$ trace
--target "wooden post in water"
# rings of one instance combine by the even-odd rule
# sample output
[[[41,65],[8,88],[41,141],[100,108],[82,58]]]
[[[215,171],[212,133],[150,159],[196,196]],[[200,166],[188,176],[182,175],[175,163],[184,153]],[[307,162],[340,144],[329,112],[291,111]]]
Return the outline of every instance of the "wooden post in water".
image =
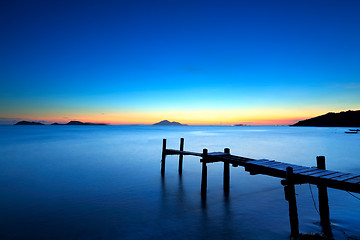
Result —
[[[165,174],[165,167],[166,151],[166,139],[163,139],[163,144],[162,153],[161,168],[161,175],[164,176]]]
[[[285,193],[285,199],[288,201],[289,205],[289,215],[291,231],[291,237],[296,240],[299,235],[299,227],[298,216],[296,200],[295,188],[294,184],[293,173],[293,168],[291,167],[287,167],[286,172],[286,186],[284,187]]]
[[[224,165],[223,182],[223,186],[224,194],[227,195],[229,194],[230,176],[230,167],[229,160],[225,159],[227,160],[224,160]],[[224,151],[224,153],[230,154],[230,150],[229,148],[225,148]]]
[[[178,166],[179,175],[183,174],[182,173],[183,161],[183,154],[179,154],[179,168]],[[181,138],[180,141],[180,151],[183,151],[184,149],[184,138]]]
[[[206,199],[207,187],[207,168],[206,163],[208,151],[207,149],[203,149],[202,162],[202,172],[201,189],[201,194],[202,198]]]
[[[331,229],[331,225],[329,215],[329,209],[328,200],[327,187],[324,186],[320,184],[318,186],[317,184],[318,190],[319,205],[320,219],[320,224],[322,227],[323,232],[327,237],[331,238],[333,237]],[[317,156],[317,168],[325,170],[326,168],[325,161],[325,157],[323,156]]]

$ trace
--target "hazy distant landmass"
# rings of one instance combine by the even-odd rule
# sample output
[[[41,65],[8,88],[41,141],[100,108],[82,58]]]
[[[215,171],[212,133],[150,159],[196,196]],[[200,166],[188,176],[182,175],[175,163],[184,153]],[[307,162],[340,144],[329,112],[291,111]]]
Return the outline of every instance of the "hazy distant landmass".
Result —
[[[187,124],[182,124],[178,122],[172,121],[174,122],[167,121],[169,120],[164,120],[162,121],[161,121],[157,123],[153,124],[154,125],[170,126],[183,126]]]
[[[15,124],[13,125],[45,125],[43,123],[39,122],[25,121],[20,121]]]
[[[84,122],[86,123],[79,121],[71,121],[65,124],[54,123],[50,125],[106,125],[108,124],[102,123],[98,123]]]
[[[79,121],[71,121],[65,124],[53,123],[50,125],[106,125],[108,124],[102,123],[96,123],[84,122],[86,123]],[[19,122],[18,122],[14,125],[46,125],[40,122],[21,121]]]
[[[360,125],[360,110],[354,111],[348,110],[350,111],[342,112],[338,113],[330,112],[324,115],[319,116],[305,120],[300,121],[297,123],[290,126],[305,126],[326,127],[359,127]]]

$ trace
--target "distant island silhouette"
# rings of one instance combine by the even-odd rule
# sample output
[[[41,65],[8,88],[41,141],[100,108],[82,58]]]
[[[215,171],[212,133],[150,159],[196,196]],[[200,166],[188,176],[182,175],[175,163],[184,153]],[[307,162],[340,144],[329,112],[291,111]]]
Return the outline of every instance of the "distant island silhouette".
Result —
[[[171,122],[167,120],[162,120],[164,121],[161,121],[157,123],[153,124],[154,125],[169,126],[186,126],[186,124],[182,124],[178,122],[172,121],[174,122]]]
[[[14,124],[15,125],[46,125],[40,122],[26,121],[20,121]]]
[[[54,123],[50,125],[106,125],[108,124],[102,123],[98,123],[84,122],[86,123],[79,121],[71,121],[65,124]]]
[[[300,121],[295,124],[289,126],[304,126],[325,127],[359,127],[360,125],[360,110],[352,111],[350,110],[338,113],[330,112],[324,115],[319,116],[305,120]]]
[[[53,123],[49,125],[106,125],[108,124],[102,123],[96,123],[84,122],[86,123],[79,121],[71,121],[65,124]],[[13,125],[46,125],[40,122],[21,121]]]

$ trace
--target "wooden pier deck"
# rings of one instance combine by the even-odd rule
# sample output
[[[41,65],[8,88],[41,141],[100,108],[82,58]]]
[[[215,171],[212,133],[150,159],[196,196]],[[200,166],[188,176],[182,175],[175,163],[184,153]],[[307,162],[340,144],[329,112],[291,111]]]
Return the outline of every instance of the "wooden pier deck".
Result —
[[[165,154],[168,155],[190,155],[202,157],[201,162],[206,161],[206,163],[223,162],[228,161],[234,167],[240,166],[245,167],[245,171],[248,171],[251,175],[260,174],[281,178],[286,178],[287,167],[291,167],[293,169],[294,179],[296,184],[308,183],[317,185],[321,184],[328,187],[353,192],[360,193],[360,175],[358,174],[346,173],[321,169],[317,167],[309,167],[280,162],[272,160],[263,159],[257,160],[249,158],[232,155],[230,153],[216,152],[208,153],[206,156],[201,153],[192,152],[170,149],[166,149]],[[323,157],[317,157],[321,159]]]
[[[307,183],[317,185],[318,189],[319,206],[320,222],[324,235],[332,240],[332,235],[329,211],[327,187],[356,193],[360,193],[360,175],[357,174],[326,170],[325,161],[325,156],[316,156],[317,163],[317,167],[310,167],[264,159],[254,159],[232,155],[229,148],[225,148],[223,152],[210,152],[209,154],[207,149],[203,149],[203,153],[184,151],[184,138],[180,139],[180,150],[170,149],[166,149],[166,139],[163,139],[163,143],[161,167],[161,173],[164,178],[165,172],[165,160],[167,155],[179,155],[179,174],[182,175],[183,155],[189,155],[201,157],[200,161],[202,164],[201,195],[203,199],[206,199],[207,185],[207,163],[223,162],[224,166],[223,184],[224,194],[228,197],[230,186],[230,164],[234,167],[243,167],[252,175],[261,174],[279,178],[282,178],[281,183],[284,187],[285,197],[289,205],[289,215],[291,231],[291,238],[296,239],[300,236],[299,232],[299,228],[295,189],[295,185]]]

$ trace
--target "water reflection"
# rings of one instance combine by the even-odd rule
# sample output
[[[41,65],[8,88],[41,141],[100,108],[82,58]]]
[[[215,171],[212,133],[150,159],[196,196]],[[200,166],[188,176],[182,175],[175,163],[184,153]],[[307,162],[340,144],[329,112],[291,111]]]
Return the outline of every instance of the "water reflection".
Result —
[[[170,178],[176,176],[167,177],[160,178],[161,196],[162,196],[160,204],[162,209],[163,221],[167,224],[166,228],[171,228],[175,226],[169,226],[169,222],[178,224],[177,228],[183,229],[187,233],[181,233],[187,235],[192,235],[187,239],[239,239],[239,236],[236,236],[238,229],[234,227],[230,194],[224,195],[220,192],[219,192],[217,197],[202,198],[200,192],[200,184],[195,184],[194,189],[199,188],[194,191],[185,188],[187,185],[186,176],[184,182],[184,176],[179,176],[176,178]]]
[[[267,158],[309,166],[314,165],[314,156],[325,155],[329,161],[329,169],[333,170],[358,173],[360,150],[357,146],[358,140],[344,135],[342,129],[269,127],[204,127],[168,128],[109,126],[105,128],[68,127],[64,128],[15,128],[11,127],[1,127],[0,136],[0,185],[0,216],[0,239],[25,239],[29,237],[39,239],[144,239],[277,239],[288,239],[289,232],[288,209],[280,183],[275,179],[244,174],[242,169],[231,173],[231,191],[229,196],[223,195],[222,182],[223,166],[214,164],[209,171],[209,184],[206,202],[201,200],[201,166],[197,159],[186,156],[183,177],[178,176],[178,158],[167,162],[167,175],[162,179],[159,170],[162,138],[168,138],[169,148],[178,148],[178,139],[183,136],[187,141],[186,150],[197,152],[206,147],[211,151],[220,151],[229,146],[233,153],[253,158]],[[342,230],[355,239],[359,237],[359,201],[346,193],[331,190],[329,197],[331,220],[337,227],[333,229],[335,239],[346,239]],[[312,224],[319,219],[314,210],[308,188],[299,186],[297,190],[299,201],[300,232],[320,232],[320,226]],[[264,131],[248,131],[244,130],[268,130]]]

